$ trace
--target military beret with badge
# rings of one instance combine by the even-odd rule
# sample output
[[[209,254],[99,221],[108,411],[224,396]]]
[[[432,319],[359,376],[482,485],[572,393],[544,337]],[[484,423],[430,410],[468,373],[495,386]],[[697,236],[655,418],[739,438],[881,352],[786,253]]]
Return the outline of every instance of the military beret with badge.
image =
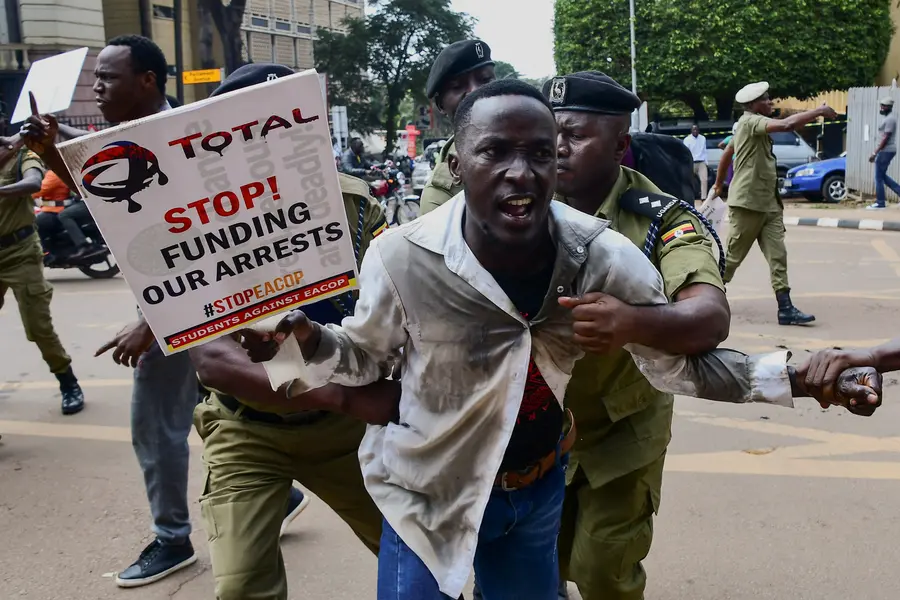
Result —
[[[598,71],[583,71],[554,78],[545,82],[542,91],[556,111],[575,111],[609,115],[626,115],[641,107],[641,102],[637,95],[622,86],[608,75]]]
[[[229,75],[210,96],[219,96],[229,92],[241,89],[294,74],[294,70],[284,65],[269,63],[253,63],[242,66]]]
[[[440,92],[442,87],[452,78],[469,72],[482,67],[495,64],[491,57],[491,49],[485,42],[478,40],[462,40],[449,45],[443,49],[434,62],[430,71],[426,85],[426,96],[430,99],[435,97]]]

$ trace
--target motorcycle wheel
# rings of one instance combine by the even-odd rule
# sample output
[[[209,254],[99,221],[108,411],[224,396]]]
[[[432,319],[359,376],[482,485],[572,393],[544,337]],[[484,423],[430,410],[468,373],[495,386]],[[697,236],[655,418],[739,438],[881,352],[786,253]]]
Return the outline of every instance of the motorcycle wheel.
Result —
[[[97,262],[90,265],[84,265],[77,267],[80,271],[89,277],[95,279],[109,279],[114,277],[119,274],[120,270],[117,264],[111,254],[107,254],[102,262]]]

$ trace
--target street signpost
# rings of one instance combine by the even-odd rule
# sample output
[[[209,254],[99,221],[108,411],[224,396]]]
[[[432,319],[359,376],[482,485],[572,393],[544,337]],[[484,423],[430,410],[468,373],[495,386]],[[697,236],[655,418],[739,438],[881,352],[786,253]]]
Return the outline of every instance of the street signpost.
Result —
[[[224,73],[223,74],[224,69],[220,68],[216,69],[209,69],[186,71],[182,72],[182,80],[184,84],[193,84],[214,83],[222,81]]]

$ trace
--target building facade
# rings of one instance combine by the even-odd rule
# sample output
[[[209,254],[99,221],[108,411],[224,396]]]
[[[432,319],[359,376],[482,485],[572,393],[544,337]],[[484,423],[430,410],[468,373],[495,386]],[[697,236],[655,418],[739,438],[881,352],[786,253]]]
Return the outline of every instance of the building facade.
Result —
[[[175,38],[174,0],[0,0],[0,110],[5,116],[12,113],[30,64],[35,60],[87,45],[89,52],[72,105],[61,117],[74,124],[84,126],[102,121],[91,90],[96,56],[110,38],[125,34],[140,34],[152,38],[166,54],[170,77],[166,90],[169,95],[176,96]],[[365,0],[247,0],[242,29],[243,59],[253,62],[278,62],[299,70],[314,67],[313,44],[318,28],[342,32],[345,17],[363,17]],[[184,70],[224,66],[218,34],[209,18],[201,14],[197,0],[182,0],[182,37]],[[190,102],[205,98],[216,85],[184,85],[184,100]]]

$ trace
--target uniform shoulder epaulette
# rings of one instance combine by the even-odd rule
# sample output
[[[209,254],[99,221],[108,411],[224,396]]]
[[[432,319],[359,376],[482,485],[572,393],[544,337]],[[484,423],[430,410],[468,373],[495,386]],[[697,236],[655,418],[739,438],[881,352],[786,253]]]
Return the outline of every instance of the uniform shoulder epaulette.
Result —
[[[342,193],[353,194],[368,197],[370,197],[370,189],[367,182],[359,178],[340,172],[338,173],[340,186]]]
[[[662,218],[668,210],[678,205],[679,200],[670,196],[640,190],[632,188],[625,192],[619,199],[619,206],[624,210],[647,217],[654,220]]]

